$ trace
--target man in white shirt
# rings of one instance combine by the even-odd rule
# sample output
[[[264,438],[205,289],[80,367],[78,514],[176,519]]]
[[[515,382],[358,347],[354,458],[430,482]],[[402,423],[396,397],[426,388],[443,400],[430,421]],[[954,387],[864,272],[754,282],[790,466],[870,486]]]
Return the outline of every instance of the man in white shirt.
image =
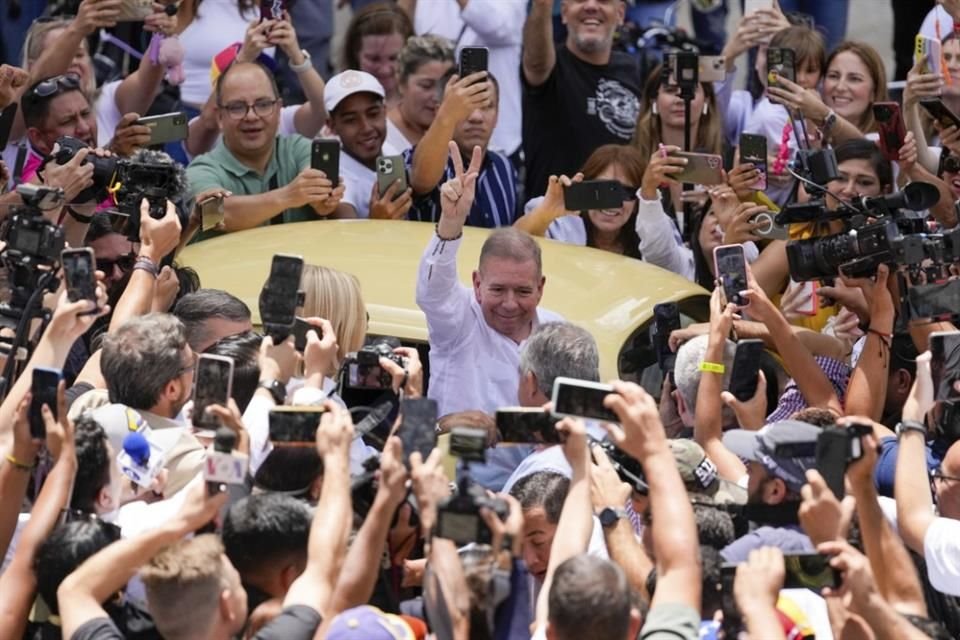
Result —
[[[384,102],[385,92],[380,82],[372,75],[363,71],[347,70],[331,78],[324,88],[324,105],[328,114],[328,125],[341,141],[340,172],[346,188],[344,196],[336,211],[337,217],[353,218],[404,219],[412,203],[412,190],[401,190],[396,182],[381,195],[377,183],[376,165],[378,157],[399,155],[394,148],[386,144],[386,107]],[[403,165],[402,158],[396,161]]]
[[[431,348],[429,396],[437,400],[440,416],[470,411],[490,414],[498,408],[517,404],[520,348],[539,323],[561,319],[555,314],[538,308],[545,284],[539,246],[529,235],[512,228],[497,229],[482,246],[478,268],[472,275],[473,292],[458,283],[456,259],[466,218],[472,206],[481,159],[481,150],[475,146],[470,166],[465,171],[459,149],[451,142],[451,155],[455,169],[454,177],[441,187],[441,217],[420,263],[416,293],[417,303],[426,315]],[[501,450],[488,451],[487,464],[470,467],[473,478],[488,488],[499,490],[517,462],[503,459]],[[453,418],[443,422],[454,425],[459,422]],[[492,431],[492,419],[484,425]]]
[[[458,52],[465,47],[488,47],[488,69],[499,82],[499,97],[498,108],[500,116],[489,144],[490,149],[511,157],[519,150],[522,139],[522,109],[520,77],[518,71],[527,5],[527,0],[422,0],[418,3],[414,0],[413,18],[415,33],[420,34],[429,33],[446,37],[453,42]]]

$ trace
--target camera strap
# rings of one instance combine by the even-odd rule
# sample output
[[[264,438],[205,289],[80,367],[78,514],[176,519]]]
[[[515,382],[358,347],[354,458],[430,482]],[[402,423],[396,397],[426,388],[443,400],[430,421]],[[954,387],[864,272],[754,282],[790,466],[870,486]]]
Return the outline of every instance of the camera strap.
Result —
[[[18,185],[21,181],[23,168],[27,157],[27,144],[25,141],[18,145],[13,174],[13,183]]]
[[[269,191],[274,191],[279,189],[279,179],[278,177],[280,169],[279,158],[279,137],[277,137],[275,141],[274,158],[276,162],[276,170],[269,180]],[[285,212],[282,211],[270,219],[269,224],[272,225],[280,224],[284,223],[283,216]]]

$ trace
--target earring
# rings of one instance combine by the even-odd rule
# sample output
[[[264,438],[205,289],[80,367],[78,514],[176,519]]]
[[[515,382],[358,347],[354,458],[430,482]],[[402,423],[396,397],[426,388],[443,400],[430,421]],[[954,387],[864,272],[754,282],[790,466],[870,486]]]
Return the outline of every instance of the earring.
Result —
[[[654,115],[658,115],[659,113],[658,105],[655,101],[652,104],[652,112]]]
[[[709,104],[705,102],[703,106],[702,113],[704,116],[708,115],[709,109]]]

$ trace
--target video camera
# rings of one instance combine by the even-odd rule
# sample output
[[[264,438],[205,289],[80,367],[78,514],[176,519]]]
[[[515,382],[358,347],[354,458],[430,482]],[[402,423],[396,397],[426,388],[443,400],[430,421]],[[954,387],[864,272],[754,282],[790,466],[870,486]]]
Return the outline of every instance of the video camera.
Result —
[[[485,507],[491,510],[504,522],[509,514],[509,506],[503,499],[488,496],[482,486],[474,482],[469,475],[469,462],[481,462],[485,460],[486,434],[483,429],[468,427],[454,427],[451,431],[450,454],[460,459],[461,471],[456,492],[438,506],[438,516],[435,531],[436,536],[454,541],[459,547],[471,543],[488,544],[492,543],[492,532],[480,515],[480,509]]]
[[[103,157],[89,153],[82,164],[93,164],[93,184],[75,197],[77,203],[102,201],[112,194],[116,203],[117,211],[125,217],[117,230],[125,235],[132,241],[139,241],[141,203],[144,198],[149,202],[149,216],[159,219],[165,215],[167,201],[178,202],[187,187],[185,169],[164,152],[150,150],[140,150],[131,159],[121,159],[114,156]],[[44,164],[52,160],[61,165],[70,161],[80,150],[90,148],[83,141],[67,136],[57,139],[58,150],[46,159]]]

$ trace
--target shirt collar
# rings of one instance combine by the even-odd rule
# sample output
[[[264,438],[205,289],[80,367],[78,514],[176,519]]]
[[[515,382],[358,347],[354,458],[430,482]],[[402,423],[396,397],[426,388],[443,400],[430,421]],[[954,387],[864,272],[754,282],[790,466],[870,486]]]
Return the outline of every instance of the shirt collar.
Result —
[[[250,174],[260,178],[268,177],[277,171],[277,143],[275,143],[273,152],[264,173],[260,174],[253,169],[243,164],[226,146],[222,138],[212,153],[215,159],[221,168],[240,180]]]

